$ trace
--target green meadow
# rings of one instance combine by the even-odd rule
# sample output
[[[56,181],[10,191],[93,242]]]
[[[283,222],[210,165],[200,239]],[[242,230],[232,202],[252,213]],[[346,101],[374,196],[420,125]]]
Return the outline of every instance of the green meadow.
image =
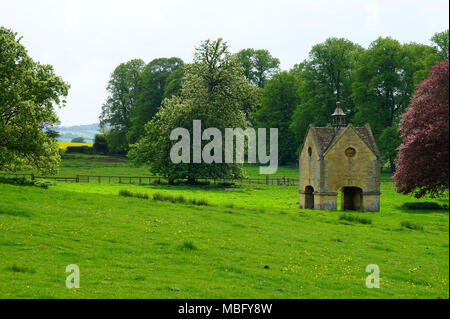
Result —
[[[46,188],[0,184],[0,298],[449,298],[449,209],[417,207],[417,203],[426,202],[448,205],[448,197],[437,199],[425,198],[420,200],[396,193],[388,175],[383,175],[381,203],[381,211],[376,213],[308,210],[298,208],[298,188],[294,186],[244,185],[184,186],[57,182]],[[118,175],[151,175],[146,167],[135,167],[124,158],[75,154],[64,154],[59,176],[73,176],[77,174]],[[71,263],[80,267],[80,289],[66,289],[66,267]],[[374,263],[380,268],[380,288],[366,288],[366,267]],[[298,177],[297,167],[281,167],[276,176]],[[247,166],[248,176],[258,177],[258,166]]]

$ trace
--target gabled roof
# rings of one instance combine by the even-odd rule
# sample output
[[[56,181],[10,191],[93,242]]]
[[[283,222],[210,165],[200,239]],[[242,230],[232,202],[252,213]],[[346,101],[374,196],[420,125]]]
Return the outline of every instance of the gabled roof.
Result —
[[[309,133],[313,134],[313,138],[316,143],[319,155],[319,156],[323,156],[337,141],[341,137],[345,131],[352,128],[355,132],[375,155],[379,157],[379,152],[374,138],[370,127],[367,123],[364,127],[354,127],[350,124],[345,127],[337,128],[329,126],[325,127],[317,127],[310,125],[307,135]]]

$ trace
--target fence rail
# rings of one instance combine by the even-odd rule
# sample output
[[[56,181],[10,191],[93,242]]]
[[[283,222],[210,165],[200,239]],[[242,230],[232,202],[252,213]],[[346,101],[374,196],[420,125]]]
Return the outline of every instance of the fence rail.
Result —
[[[36,176],[33,174],[1,173],[0,176],[12,176],[18,178],[28,178],[32,181],[38,179],[45,179],[58,181],[84,183],[110,183],[129,184],[152,185],[166,183],[168,183],[168,179],[160,176],[120,176],[98,175],[87,175],[65,176]],[[198,178],[195,180],[208,184],[234,183],[241,184],[270,185],[287,186],[299,186],[298,178],[280,177],[273,177],[267,176],[264,178],[244,178],[240,179],[226,178]],[[388,179],[384,179],[380,182],[392,182]],[[177,181],[186,181],[186,179],[177,179]]]

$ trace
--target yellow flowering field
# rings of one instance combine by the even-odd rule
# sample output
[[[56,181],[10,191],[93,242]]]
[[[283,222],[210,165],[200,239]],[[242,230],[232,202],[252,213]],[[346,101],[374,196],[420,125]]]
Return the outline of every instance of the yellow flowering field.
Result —
[[[94,145],[91,143],[83,143],[65,142],[57,142],[59,146],[59,149],[64,150],[65,150],[70,146],[86,146],[91,147]]]

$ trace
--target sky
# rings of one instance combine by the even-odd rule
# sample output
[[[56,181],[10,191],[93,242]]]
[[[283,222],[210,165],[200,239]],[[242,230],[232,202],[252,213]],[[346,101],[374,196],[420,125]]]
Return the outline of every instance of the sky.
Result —
[[[106,88],[111,72],[121,63],[139,57],[147,63],[156,58],[177,56],[191,63],[194,50],[203,40],[221,37],[228,42],[231,51],[236,52],[244,48],[267,49],[275,57],[280,59],[282,69],[288,69],[307,58],[311,47],[329,37],[344,37],[367,48],[376,38],[389,36],[403,43],[412,42],[428,44],[433,34],[449,28],[449,2],[445,0],[326,0],[295,1],[273,0],[268,1],[230,0],[215,1],[211,0],[185,1],[163,0],[156,1],[126,0],[71,0],[0,0],[0,25],[13,30],[23,37],[21,42],[27,49],[30,56],[36,61],[54,66],[55,72],[71,85],[66,107],[56,110],[63,126],[96,123],[107,94]]]

